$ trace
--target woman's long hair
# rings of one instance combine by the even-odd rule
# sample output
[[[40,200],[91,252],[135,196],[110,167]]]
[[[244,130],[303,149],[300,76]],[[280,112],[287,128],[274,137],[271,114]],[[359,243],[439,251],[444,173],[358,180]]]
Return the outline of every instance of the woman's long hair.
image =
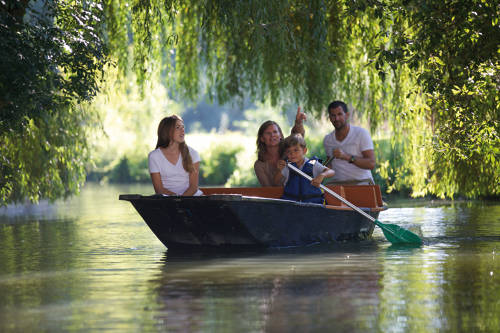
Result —
[[[173,116],[166,117],[161,120],[158,127],[158,138],[156,148],[167,148],[172,140],[176,124],[178,120],[182,121],[182,119],[175,115],[171,115]],[[192,160],[187,143],[183,142],[179,144],[179,149],[181,153],[183,167],[186,172],[191,173],[194,169]]]
[[[257,146],[257,148],[258,160],[264,162],[264,155],[266,152],[266,146],[261,140],[262,137],[264,132],[269,126],[274,125],[277,127],[281,136],[281,139],[283,139],[283,134],[281,129],[279,125],[275,122],[271,120],[268,120],[263,123],[259,128],[256,142]]]

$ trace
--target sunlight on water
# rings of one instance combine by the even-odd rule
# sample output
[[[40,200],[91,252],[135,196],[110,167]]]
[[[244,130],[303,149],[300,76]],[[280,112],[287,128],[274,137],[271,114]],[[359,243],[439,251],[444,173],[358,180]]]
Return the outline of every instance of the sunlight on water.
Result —
[[[373,240],[359,243],[343,243],[297,249],[278,249],[228,254],[170,253],[152,233],[129,203],[117,200],[120,193],[151,194],[151,186],[86,186],[81,196],[53,205],[19,206],[0,209],[0,332],[106,331],[235,332],[340,331],[344,332],[473,331],[500,331],[500,203],[455,203],[394,207],[380,214],[380,222],[399,225],[423,236],[425,245],[417,248],[392,246],[379,230],[375,230]]]

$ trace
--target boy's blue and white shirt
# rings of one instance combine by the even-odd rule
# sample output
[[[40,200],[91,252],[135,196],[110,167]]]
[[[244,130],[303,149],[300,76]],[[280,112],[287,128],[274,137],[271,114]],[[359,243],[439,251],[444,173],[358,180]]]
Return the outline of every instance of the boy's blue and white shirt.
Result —
[[[311,164],[313,164],[313,178],[314,178],[323,172],[326,168],[326,167],[313,158],[312,162],[311,159],[305,158],[305,161],[303,165],[299,169],[302,171],[303,168],[308,161],[311,161]],[[287,165],[281,172],[285,179],[284,185],[286,185],[288,181],[290,172],[290,171]]]

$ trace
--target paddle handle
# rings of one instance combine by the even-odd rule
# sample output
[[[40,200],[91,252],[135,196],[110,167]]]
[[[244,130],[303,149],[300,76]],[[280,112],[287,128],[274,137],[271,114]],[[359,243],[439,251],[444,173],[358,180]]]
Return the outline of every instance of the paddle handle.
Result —
[[[344,203],[351,208],[364,216],[373,222],[377,220],[353,204],[348,201],[340,195],[321,184],[320,183],[320,187],[325,191]],[[312,177],[311,177],[299,169],[294,166],[290,163],[287,163],[288,167],[302,176],[311,181],[312,181]]]

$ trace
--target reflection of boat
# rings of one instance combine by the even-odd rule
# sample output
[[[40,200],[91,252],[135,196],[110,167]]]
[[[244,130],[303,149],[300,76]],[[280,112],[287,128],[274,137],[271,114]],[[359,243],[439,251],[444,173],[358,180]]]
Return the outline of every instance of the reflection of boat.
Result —
[[[374,228],[374,223],[328,194],[324,194],[328,205],[302,203],[280,199],[283,187],[262,187],[260,188],[202,188],[205,196],[193,197],[144,196],[133,194],[120,195],[120,200],[130,201],[161,242],[170,249],[176,249],[199,247],[226,248],[244,248],[302,246],[319,242],[331,242],[347,240],[361,240],[370,237]],[[382,202],[379,186],[361,185],[359,186],[327,186],[377,219],[380,211],[386,209]]]

